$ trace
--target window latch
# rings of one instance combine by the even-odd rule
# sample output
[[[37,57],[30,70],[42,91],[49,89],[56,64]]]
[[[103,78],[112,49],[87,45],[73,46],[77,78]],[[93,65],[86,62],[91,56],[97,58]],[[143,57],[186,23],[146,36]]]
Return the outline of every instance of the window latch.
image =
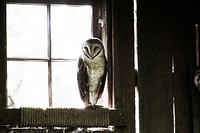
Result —
[[[99,19],[98,23],[102,26],[100,27],[104,27],[104,20],[103,19]]]

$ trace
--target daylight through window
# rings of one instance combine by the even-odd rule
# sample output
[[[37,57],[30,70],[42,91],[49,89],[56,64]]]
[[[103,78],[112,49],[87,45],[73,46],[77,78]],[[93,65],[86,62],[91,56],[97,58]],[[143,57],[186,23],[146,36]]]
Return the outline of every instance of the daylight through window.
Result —
[[[83,41],[92,36],[92,10],[91,6],[71,6],[59,4],[59,5],[54,4],[50,5],[11,4],[7,4],[7,71],[8,105],[10,107],[20,107],[24,106],[29,107],[76,107],[83,107],[83,103],[80,98],[77,86],[76,76],[77,68],[77,60],[80,53],[81,46]]]

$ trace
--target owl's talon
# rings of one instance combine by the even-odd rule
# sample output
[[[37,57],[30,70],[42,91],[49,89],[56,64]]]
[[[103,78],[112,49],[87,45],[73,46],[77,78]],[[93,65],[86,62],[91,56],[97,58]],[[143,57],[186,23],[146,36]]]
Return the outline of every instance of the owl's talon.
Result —
[[[88,105],[84,108],[87,109],[92,109],[103,108],[103,106],[99,105]]]

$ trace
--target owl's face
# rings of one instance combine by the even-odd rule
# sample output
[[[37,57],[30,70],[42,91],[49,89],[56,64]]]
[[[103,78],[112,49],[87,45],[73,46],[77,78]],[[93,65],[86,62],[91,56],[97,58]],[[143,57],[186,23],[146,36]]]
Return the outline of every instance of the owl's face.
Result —
[[[88,58],[92,60],[93,59],[99,56],[105,55],[104,54],[104,49],[103,45],[101,41],[97,39],[91,39],[83,43],[82,48],[83,52],[86,56]]]

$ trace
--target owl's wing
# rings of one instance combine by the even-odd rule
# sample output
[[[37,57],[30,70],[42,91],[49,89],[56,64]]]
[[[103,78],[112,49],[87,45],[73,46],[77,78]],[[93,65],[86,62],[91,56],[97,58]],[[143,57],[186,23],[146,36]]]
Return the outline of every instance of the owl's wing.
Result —
[[[78,61],[78,66],[77,79],[79,90],[81,99],[86,103],[84,104],[88,104],[88,93],[89,89],[88,84],[88,76],[87,72],[86,67],[81,57],[80,57]]]
[[[99,90],[98,99],[100,98],[103,92],[105,84],[108,67],[108,64],[105,56],[104,55],[105,64],[104,69],[104,73],[101,81],[99,86]]]

